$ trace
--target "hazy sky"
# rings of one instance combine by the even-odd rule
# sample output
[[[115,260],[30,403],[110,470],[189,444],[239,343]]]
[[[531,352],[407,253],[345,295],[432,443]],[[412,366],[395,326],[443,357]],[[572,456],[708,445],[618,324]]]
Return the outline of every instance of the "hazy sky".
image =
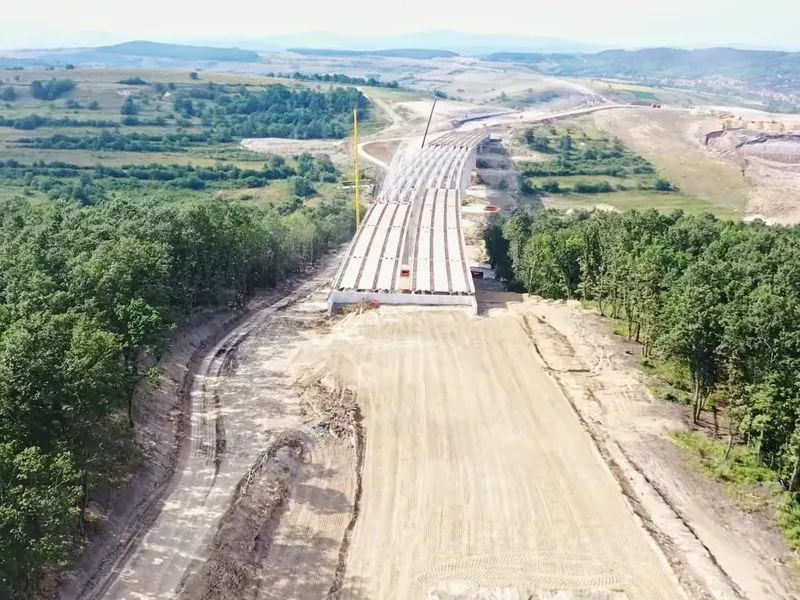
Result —
[[[175,39],[205,37],[258,37],[314,31],[374,35],[444,29],[483,33],[506,33],[563,38],[620,47],[668,45],[686,46],[734,44],[800,48],[800,0],[636,0],[507,0],[500,2],[457,0],[394,0],[382,1],[352,0],[345,2],[338,0],[140,0],[123,2],[119,0],[17,0],[4,3],[0,25],[1,47],[50,45],[97,43],[83,32],[110,33],[121,38]]]

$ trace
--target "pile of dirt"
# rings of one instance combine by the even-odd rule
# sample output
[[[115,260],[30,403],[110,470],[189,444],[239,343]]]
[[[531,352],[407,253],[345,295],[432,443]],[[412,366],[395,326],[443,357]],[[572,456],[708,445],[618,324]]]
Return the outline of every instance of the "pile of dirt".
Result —
[[[750,218],[760,218],[771,223],[791,224],[800,222],[800,133],[780,133],[757,131],[746,129],[724,129],[708,132],[704,138],[704,143],[711,152],[739,165],[743,173],[754,186],[747,200],[747,212]]]
[[[298,432],[284,432],[275,436],[269,447],[241,481],[234,494],[234,498],[212,542],[210,556],[197,576],[185,583],[177,598],[181,600],[236,600],[255,597],[259,583],[259,569],[269,550],[273,533],[278,524],[291,488],[291,484],[310,441]]]
[[[363,145],[363,149],[368,155],[376,158],[385,163],[389,163],[395,153],[401,144],[402,140],[397,139],[395,140],[368,142]]]
[[[264,565],[277,559],[270,553],[284,514],[290,513],[290,501],[305,478],[317,450],[330,451],[333,446],[326,443],[326,439],[349,440],[356,452],[357,466],[363,454],[363,433],[360,413],[353,391],[340,386],[329,376],[308,375],[297,383],[303,398],[303,410],[308,426],[301,430],[287,430],[274,435],[267,449],[251,467],[236,489],[233,500],[210,546],[210,555],[200,571],[184,583],[178,595],[178,600],[231,600],[270,597]],[[338,564],[327,583],[332,598],[341,588],[350,534],[355,523],[358,502],[351,511],[347,505],[350,525],[345,527],[342,533]],[[356,500],[360,494],[360,478],[357,483]],[[282,534],[278,543],[285,545]]]
[[[779,133],[756,131],[745,129],[725,129],[706,133],[705,142],[707,146],[718,151],[728,153],[732,152],[736,153],[736,158],[751,158],[764,159],[776,163],[784,163],[788,165],[800,165],[800,133]]]

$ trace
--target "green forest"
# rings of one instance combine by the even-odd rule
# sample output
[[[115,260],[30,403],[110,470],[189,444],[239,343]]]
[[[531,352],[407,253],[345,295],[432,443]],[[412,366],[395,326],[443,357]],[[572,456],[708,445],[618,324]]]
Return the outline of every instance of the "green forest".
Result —
[[[0,598],[27,598],[45,566],[67,562],[81,546],[84,534],[82,512],[95,489],[113,486],[116,474],[132,460],[130,404],[135,382],[155,374],[142,370],[142,355],[159,356],[167,349],[170,331],[186,316],[207,308],[240,307],[256,288],[274,285],[291,273],[301,271],[330,247],[351,238],[355,219],[350,205],[337,200],[310,207],[290,200],[262,209],[213,198],[169,202],[141,197],[135,199],[113,198],[87,207],[73,201],[56,200],[40,205],[7,199],[0,207],[0,541]]]
[[[565,214],[548,210],[532,218],[520,210],[504,222],[498,217],[486,231],[485,239],[492,263],[510,286],[549,298],[578,299],[597,307],[601,314],[618,320],[625,335],[641,344],[644,365],[669,364],[677,374],[663,393],[665,400],[690,404],[695,423],[711,413],[716,428],[721,415],[724,431],[716,432],[729,440],[724,459],[739,440],[751,456],[774,471],[783,487],[792,495],[800,491],[800,271],[800,228],[717,220],[713,215],[687,216],[678,211],[668,215],[653,210],[645,212]],[[800,509],[794,499],[783,512],[800,524]],[[789,537],[794,547],[800,547],[800,528],[794,526]]]
[[[178,89],[174,94],[173,105],[175,112],[187,120],[199,119],[208,133],[224,140],[245,137],[276,137],[306,139],[317,138],[343,138],[348,134],[354,106],[358,106],[365,119],[368,115],[369,102],[356,88],[335,88],[324,92],[307,88],[291,89],[279,84],[269,85],[259,91],[243,86],[226,86],[210,83],[202,86],[188,86]]]
[[[126,97],[121,107],[119,120],[102,119],[67,116],[51,117],[33,113],[6,117],[0,114],[0,126],[26,131],[47,128],[82,127],[99,129],[98,133],[90,133],[18,138],[15,142],[22,147],[46,149],[93,150],[114,150],[140,152],[176,152],[192,146],[231,142],[246,137],[273,137],[302,139],[345,138],[351,127],[353,107],[357,105],[363,119],[369,118],[370,104],[366,97],[355,88],[334,88],[324,91],[307,88],[289,88],[281,84],[262,86],[204,84],[200,85],[155,84],[151,90],[160,98],[170,91],[173,111],[146,119],[139,114],[142,107],[152,104],[152,95],[145,81],[139,80],[145,89]],[[47,82],[34,81],[30,86],[31,95],[37,99],[51,101],[71,91],[77,85],[70,79],[54,79]],[[169,127],[171,131],[150,134],[124,131],[125,126]],[[84,106],[70,98],[64,105],[71,110],[96,110],[100,107],[96,101]]]

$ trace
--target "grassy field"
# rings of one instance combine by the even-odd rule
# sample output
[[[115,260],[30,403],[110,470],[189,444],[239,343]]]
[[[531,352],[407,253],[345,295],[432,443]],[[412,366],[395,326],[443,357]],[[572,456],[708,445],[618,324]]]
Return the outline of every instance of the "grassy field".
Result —
[[[759,109],[764,109],[766,104],[755,97],[744,97],[730,90],[722,91],[691,90],[672,87],[649,86],[627,81],[611,79],[573,79],[573,81],[590,88],[616,102],[646,105],[656,101],[667,105],[687,108],[692,106],[713,104],[718,105],[738,106]]]
[[[651,208],[665,211],[680,210],[692,214],[711,212],[722,218],[737,218],[741,216],[736,209],[744,203],[716,201],[696,193],[697,186],[684,187],[685,178],[680,168],[663,168],[664,162],[676,158],[665,156],[659,152],[645,153],[627,136],[616,134],[621,127],[609,132],[604,123],[590,114],[555,124],[534,128],[534,132],[547,139],[548,144],[518,140],[529,152],[533,151],[532,159],[539,170],[554,169],[553,173],[527,172],[527,181],[541,196],[544,206],[566,209],[590,209],[597,207],[619,210],[645,210]],[[572,149],[566,152],[559,148],[560,139],[570,136]],[[595,193],[580,193],[586,185],[606,190]],[[651,109],[642,109],[642,119],[657,111]],[[518,162],[517,169],[526,174],[525,162]],[[611,169],[615,175],[596,172]],[[608,113],[631,113],[627,111],[608,111]],[[657,189],[665,184],[670,184],[668,189]],[[569,173],[560,172],[565,165]]]
[[[596,207],[619,210],[656,208],[665,211],[680,210],[692,214],[712,212],[723,218],[734,218],[738,215],[732,207],[718,205],[704,198],[700,198],[684,190],[656,165],[634,152],[601,129],[590,115],[556,124],[534,128],[534,141],[519,142],[534,150],[533,163],[518,162],[517,166],[530,186],[540,195],[545,206],[566,209],[592,209]],[[570,149],[566,150],[559,146],[565,137],[570,138]]]
[[[136,117],[143,121],[150,121],[160,118],[168,120],[165,126],[120,126],[121,133],[141,133],[154,135],[175,132],[178,125],[172,119],[174,109],[170,90],[158,91],[151,85],[127,85],[119,82],[136,77],[150,84],[202,85],[207,83],[258,86],[279,83],[291,88],[306,87],[324,90],[334,87],[351,87],[346,85],[309,82],[230,73],[199,72],[199,80],[190,79],[189,71],[169,69],[103,68],[51,71],[41,70],[7,71],[0,74],[3,87],[13,87],[18,98],[14,101],[0,103],[0,118],[17,119],[34,114],[51,119],[67,118],[81,121],[96,120],[120,123],[121,117],[120,110],[127,97],[134,97],[139,111]],[[23,137],[46,137],[58,133],[66,135],[98,134],[100,128],[84,126],[68,127],[43,127],[24,131],[10,127],[0,127],[0,159],[15,158],[21,161],[27,158],[25,151],[14,146],[14,140]],[[36,99],[30,94],[29,85],[33,80],[46,81],[53,78],[74,80],[76,88],[55,100],[48,101]],[[369,88],[368,93],[392,103],[420,98],[418,93],[381,88]],[[365,134],[377,132],[391,122],[379,107],[373,106],[369,116],[361,125]],[[126,164],[137,162],[154,162],[152,157],[126,157]],[[201,125],[197,122],[180,126],[187,133],[201,130]],[[104,156],[90,156],[76,159],[76,163],[92,160],[115,159]],[[95,101],[100,106],[93,111],[88,107]],[[182,164],[186,159],[174,158]],[[45,160],[51,160],[48,156],[41,156]],[[52,160],[64,160],[60,157]]]
[[[640,210],[655,209],[667,212],[675,210],[681,210],[688,214],[698,214],[706,212],[710,212],[721,218],[727,218],[734,219],[741,216],[734,212],[723,209],[705,201],[680,193],[668,193],[653,191],[641,191],[635,190],[608,194],[581,194],[571,193],[545,196],[542,200],[544,206],[551,208],[566,209],[580,209],[589,210],[608,207],[621,211],[628,210]]]
[[[272,181],[268,186],[256,189],[248,189],[244,188],[228,190],[220,190],[214,193],[217,197],[226,198],[235,198],[259,206],[270,205],[281,201],[291,196],[290,182],[286,180]],[[305,200],[305,204],[313,206],[328,200],[351,198],[351,192],[342,187],[341,183],[315,183],[317,193]]]
[[[693,130],[702,125],[702,117],[696,116],[687,111],[656,110],[644,108],[600,112],[594,114],[593,121],[595,127],[619,138],[632,150],[652,162],[665,177],[677,185],[683,193],[711,206],[716,214],[742,217],[747,198],[752,188],[738,167],[709,156],[693,138]]]
[[[135,95],[139,119],[148,121],[161,117],[167,119],[164,126],[119,126],[115,129],[124,134],[140,133],[152,136],[183,131],[189,134],[202,131],[203,126],[197,118],[190,124],[179,124],[171,114],[174,110],[169,83],[179,86],[201,85],[207,83],[255,86],[278,83],[293,87],[331,88],[337,85],[225,73],[199,72],[199,80],[190,79],[189,72],[171,69],[99,68],[51,71],[41,70],[7,71],[0,74],[1,88],[14,87],[16,100],[0,104],[0,118],[18,119],[34,114],[45,118],[121,122],[120,109],[128,96]],[[269,155],[242,149],[237,141],[186,147],[182,151],[142,152],[105,150],[26,148],[19,145],[19,138],[45,138],[58,134],[70,136],[98,136],[105,128],[82,125],[63,127],[44,124],[33,130],[24,130],[13,127],[0,127],[0,161],[14,160],[24,165],[59,162],[86,167],[103,166],[117,168],[127,165],[188,165],[196,167],[233,167],[260,172],[268,165]],[[105,179],[91,183],[105,187],[107,194],[124,194],[153,195],[167,199],[211,194],[221,197],[236,197],[260,205],[275,203],[293,197],[292,184],[288,179],[267,181],[262,187],[247,187],[245,180],[217,185],[212,183],[204,190],[187,189],[168,182]],[[48,202],[48,187],[43,185],[45,177],[37,176],[33,180],[20,178],[0,181],[0,197],[23,198],[30,202]],[[54,100],[40,100],[32,96],[29,85],[33,80],[46,81],[53,78],[74,80],[77,87]],[[339,184],[314,181],[315,194],[304,200],[308,204],[316,204],[329,199],[348,198],[351,193]],[[379,130],[391,123],[383,111],[374,105],[369,117],[360,123],[365,134]],[[369,88],[388,102],[397,102],[416,96],[407,92]],[[61,188],[80,185],[81,176],[58,176],[55,185]],[[138,77],[148,85],[130,85],[119,82]],[[286,156],[286,163],[297,169],[297,161],[291,154]],[[94,101],[99,107],[89,109]]]
[[[7,71],[0,73],[0,90],[13,86],[16,96],[14,101],[0,102],[0,118],[16,120],[33,115],[49,119],[66,118],[77,121],[108,121],[119,124],[123,116],[120,110],[127,98],[134,95],[138,110],[136,117],[144,122],[164,118],[165,125],[117,125],[112,129],[122,134],[164,135],[182,131],[187,134],[204,131],[199,119],[181,123],[175,118],[171,83],[179,87],[210,83],[259,87],[280,82],[290,88],[305,87],[324,90],[333,87],[353,87],[346,85],[299,81],[251,75],[198,71],[198,79],[192,79],[188,70],[148,68],[88,68],[52,71],[48,70]],[[58,134],[69,136],[97,136],[106,128],[84,125],[63,127],[45,124],[31,130],[0,126],[0,161],[14,160],[22,164],[61,162],[86,167],[104,166],[118,168],[127,165],[188,165],[196,167],[235,167],[259,172],[268,165],[269,155],[242,149],[237,142],[200,144],[171,151],[139,152],[106,149],[100,150],[21,147],[18,139],[23,138],[46,138]],[[201,190],[176,189],[169,184],[142,181],[129,183],[142,194],[154,194],[166,197],[211,194],[222,197],[237,197],[256,204],[271,204],[292,197],[291,181],[274,179],[260,188],[240,187]],[[36,186],[42,182],[38,179],[30,185],[19,180],[0,182],[0,197],[22,197],[31,202],[46,202],[49,194]],[[34,98],[29,87],[32,81],[48,81],[54,78],[74,80],[76,88],[51,101]],[[336,198],[349,198],[352,192],[338,183],[313,182],[317,193],[305,200],[308,205]],[[368,135],[386,127],[392,122],[379,107],[373,105],[370,116],[360,122],[361,134]],[[367,88],[366,92],[391,104],[420,98],[420,94],[382,88]],[[61,187],[78,185],[79,177],[62,177],[58,183]],[[134,78],[142,79],[147,85],[132,85],[119,82]],[[292,154],[286,154],[287,163],[294,168],[298,165]],[[117,185],[113,180],[100,185]]]

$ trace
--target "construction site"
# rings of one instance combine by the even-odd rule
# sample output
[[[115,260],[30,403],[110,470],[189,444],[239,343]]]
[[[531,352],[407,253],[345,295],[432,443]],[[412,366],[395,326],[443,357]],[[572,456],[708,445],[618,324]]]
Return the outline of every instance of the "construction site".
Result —
[[[371,141],[388,155],[377,158],[355,139],[354,152],[380,172],[352,241],[280,290],[254,299],[244,313],[222,315],[206,329],[183,330],[163,364],[170,364],[162,393],[140,392],[142,410],[183,412],[185,429],[156,428],[154,445],[178,443],[165,477],[127,521],[114,523],[113,540],[89,558],[92,575],[63,587],[60,597],[73,599],[290,600],[728,600],[796,598],[789,560],[774,560],[779,542],[694,478],[674,456],[668,432],[686,428],[680,407],[655,401],[631,359],[632,346],[613,336],[597,314],[576,302],[550,301],[506,291],[499,282],[483,279],[481,232],[494,205],[474,192],[477,162],[498,163],[498,177],[517,181],[512,159],[497,160],[518,123],[626,111],[593,95],[585,105],[552,113],[503,112],[443,121],[429,134],[380,103],[393,124]],[[507,212],[518,199],[509,191]]]
[[[387,304],[466,305],[476,309],[475,291],[466,257],[464,236],[461,221],[461,202],[478,154],[491,137],[481,130],[463,133],[449,133],[433,141],[426,147],[396,154],[382,189],[371,204],[362,226],[358,230],[336,277],[330,299],[331,308],[371,300]]]

